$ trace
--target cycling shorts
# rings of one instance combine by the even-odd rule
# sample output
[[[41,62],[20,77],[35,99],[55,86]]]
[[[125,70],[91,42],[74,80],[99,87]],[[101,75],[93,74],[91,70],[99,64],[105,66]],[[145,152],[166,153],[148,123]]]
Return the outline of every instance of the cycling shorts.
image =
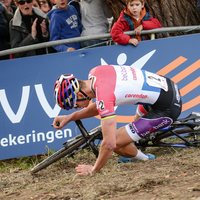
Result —
[[[174,121],[177,119],[181,112],[182,106],[182,102],[179,90],[178,91],[178,86],[173,82],[170,79],[166,78],[167,80],[168,86],[168,90],[167,92],[161,89],[161,92],[159,97],[157,101],[152,105],[139,105],[137,109],[137,112],[141,117],[137,120],[125,126],[126,130],[129,135],[133,140],[133,141],[137,141],[149,134],[155,131],[157,131],[168,126]]]

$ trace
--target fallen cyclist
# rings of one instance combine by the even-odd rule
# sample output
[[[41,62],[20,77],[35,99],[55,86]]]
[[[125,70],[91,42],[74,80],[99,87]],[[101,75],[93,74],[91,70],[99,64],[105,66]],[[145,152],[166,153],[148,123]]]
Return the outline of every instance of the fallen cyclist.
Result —
[[[133,142],[136,142],[155,130],[159,130],[170,125],[173,121],[177,119],[181,112],[182,104],[181,97],[177,85],[168,78],[160,76],[156,74],[129,66],[107,65],[102,65],[94,68],[90,71],[88,80],[81,80],[77,79],[71,74],[61,75],[56,82],[54,88],[54,97],[57,104],[62,108],[67,110],[72,109],[84,108],[69,115],[59,116],[55,117],[53,125],[56,129],[60,129],[67,125],[69,122],[81,119],[93,117],[99,114],[101,117],[101,123],[103,138],[100,148],[99,155],[94,165],[79,165],[75,168],[77,173],[80,175],[88,175],[99,170],[107,163],[113,152],[114,152],[126,158],[130,158],[136,160],[141,160],[145,161],[149,159],[149,157],[137,149]],[[114,106],[126,105],[124,104],[139,104],[136,111],[135,120],[125,126],[118,129],[117,128],[116,116]],[[89,104],[89,101],[94,98],[97,99],[95,103]],[[59,126],[55,125],[59,122]]]

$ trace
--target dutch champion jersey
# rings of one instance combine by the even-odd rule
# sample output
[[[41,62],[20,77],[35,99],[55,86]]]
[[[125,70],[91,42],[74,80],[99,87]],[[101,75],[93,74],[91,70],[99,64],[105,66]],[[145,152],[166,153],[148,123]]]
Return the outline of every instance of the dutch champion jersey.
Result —
[[[168,91],[168,86],[165,78],[153,73],[143,70],[135,68],[129,66],[107,65],[103,65],[92,69],[89,74],[89,79],[91,79],[91,89],[96,98],[96,105],[99,113],[102,119],[113,117],[115,117],[115,111],[114,107],[116,106],[128,104],[147,104],[151,105],[155,103],[158,98],[160,94],[161,89]]]

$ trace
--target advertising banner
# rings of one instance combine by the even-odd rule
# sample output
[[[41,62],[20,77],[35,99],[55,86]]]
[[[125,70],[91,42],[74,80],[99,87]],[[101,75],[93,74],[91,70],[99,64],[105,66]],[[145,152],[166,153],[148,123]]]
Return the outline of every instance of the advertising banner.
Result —
[[[179,85],[183,101],[183,107],[181,117],[185,117],[193,111],[200,111],[200,60],[199,56],[200,38],[200,34],[192,34],[194,35],[181,36],[169,38],[140,42],[138,46],[128,45],[116,45],[69,52],[58,53],[10,60],[0,61],[0,156],[0,160],[5,159],[32,155],[46,153],[48,148],[56,150],[62,148],[62,143],[78,134],[80,134],[74,122],[71,122],[61,130],[55,130],[51,125],[55,116],[60,115],[68,115],[75,110],[65,111],[56,105],[53,96],[53,89],[56,79],[62,74],[73,74],[79,79],[87,80],[89,71],[94,67],[101,65],[111,64],[118,65],[130,65],[134,67],[141,68],[170,78]],[[136,105],[119,106],[116,111],[117,116],[118,128],[132,121],[135,114]],[[89,130],[99,125],[100,121],[98,117],[82,120],[87,130]]]

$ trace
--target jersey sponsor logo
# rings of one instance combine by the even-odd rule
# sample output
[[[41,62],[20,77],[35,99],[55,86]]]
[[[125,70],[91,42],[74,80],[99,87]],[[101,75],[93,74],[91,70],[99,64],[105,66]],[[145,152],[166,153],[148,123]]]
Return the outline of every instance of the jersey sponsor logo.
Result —
[[[158,125],[154,126],[147,131],[147,132],[139,134],[143,137],[144,137],[149,134],[157,130],[159,130],[170,125],[172,123],[172,119],[168,118],[167,119],[163,119],[162,122],[161,121]]]
[[[103,100],[99,100],[101,101],[98,101],[98,105],[100,110],[101,111],[105,110],[105,108]]]
[[[134,68],[130,67],[131,73],[132,71],[133,79],[134,80],[136,81],[137,80],[137,76]]]
[[[122,81],[127,81],[128,79],[128,77],[127,72],[125,67],[121,66],[119,67],[121,67]]]
[[[132,126],[132,124],[129,124],[129,127],[132,133],[135,134],[136,133]]]
[[[127,94],[126,93],[125,98],[140,98],[141,99],[148,98],[148,96],[147,95],[139,94]]]

